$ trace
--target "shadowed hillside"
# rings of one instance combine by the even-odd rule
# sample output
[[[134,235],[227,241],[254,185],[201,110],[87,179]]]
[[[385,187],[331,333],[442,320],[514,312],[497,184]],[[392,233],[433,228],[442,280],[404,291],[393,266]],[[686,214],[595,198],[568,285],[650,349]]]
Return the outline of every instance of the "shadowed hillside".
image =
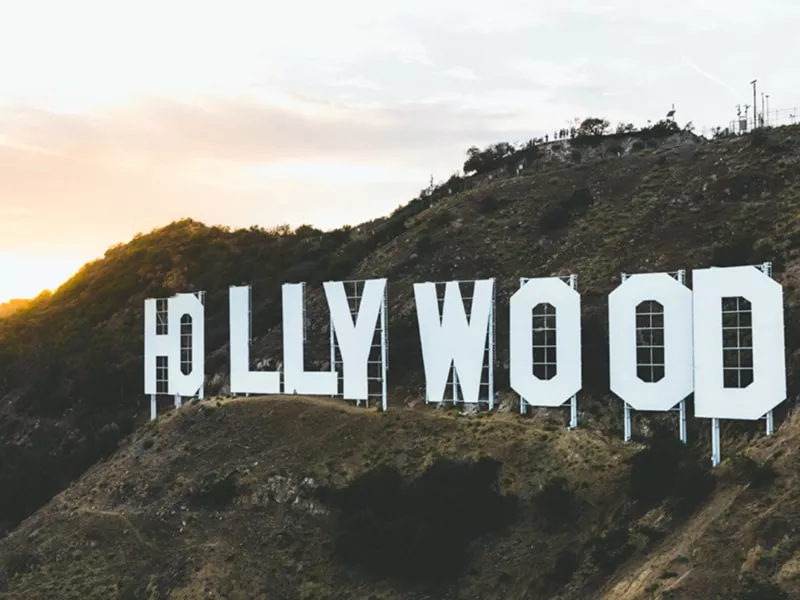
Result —
[[[249,597],[331,597],[331,589],[369,590],[376,597],[586,597],[611,579],[629,585],[626,576],[648,581],[649,593],[665,588],[641,567],[642,551],[680,533],[681,524],[707,497],[694,498],[681,488],[665,488],[650,500],[620,483],[637,471],[619,462],[637,449],[621,446],[621,402],[608,394],[606,296],[618,283],[620,274],[774,261],[774,276],[783,283],[787,302],[787,342],[790,400],[776,415],[780,424],[795,395],[796,350],[799,348],[797,281],[800,265],[800,127],[756,131],[753,135],[709,142],[696,139],[671,147],[644,148],[626,155],[572,162],[528,163],[517,176],[499,175],[421,197],[368,227],[321,232],[309,227],[237,230],[209,227],[186,219],[109,250],[54,292],[0,321],[0,528],[10,530],[99,460],[121,449],[1,543],[7,557],[0,566],[11,597],[50,597],[60,574],[70,570],[73,597],[88,598],[87,573],[106,573],[107,586],[118,577],[133,582],[155,577],[153,597],[197,597],[195,586],[210,585],[219,595]],[[307,281],[308,360],[317,367],[327,367],[327,313],[320,283],[338,279],[389,277],[390,413],[378,415],[344,409],[344,401],[206,404],[125,438],[148,418],[142,393],[142,300],[179,292],[206,290],[208,394],[226,394],[229,285],[253,284],[255,359],[280,360],[280,284],[289,281]],[[420,405],[423,384],[412,282],[498,277],[498,364],[496,372],[502,413],[514,408],[515,396],[507,390],[507,300],[518,285],[518,277],[576,274],[583,299],[584,391],[579,396],[582,430],[566,433],[559,411],[535,411],[533,420],[501,413],[461,419],[437,412],[399,409]],[[507,507],[515,519],[498,519],[476,526],[456,551],[452,581],[402,584],[423,587],[404,596],[389,581],[397,574],[363,573],[352,564],[366,560],[342,550],[349,540],[381,539],[346,512],[358,504],[347,485],[391,485],[409,506],[421,505],[440,476],[474,490],[472,476],[486,486],[477,495],[489,505]],[[226,479],[232,469],[243,469],[250,445],[237,434],[205,439],[210,433],[189,423],[241,418],[240,411],[261,411],[252,418],[266,432],[260,443],[284,449],[276,454],[263,445],[268,474],[284,469],[295,484],[308,475],[323,488],[314,503],[329,516],[305,529],[309,541],[325,530],[329,542],[280,542],[280,531],[294,532],[296,516],[253,508],[216,515],[202,500],[204,486],[241,499],[239,484]],[[232,558],[175,564],[171,551],[188,558],[188,548],[224,548],[238,538],[210,529],[210,514],[245,522],[251,509],[274,531]],[[653,460],[668,460],[673,472],[711,493],[703,466],[708,462],[707,423],[690,419],[691,452],[688,457],[655,436]],[[174,518],[193,502],[177,495],[194,485],[202,524],[189,542],[157,519]],[[559,518],[541,508],[579,491],[581,527],[570,532],[547,531]],[[723,456],[732,456],[759,435],[764,424],[724,424]],[[326,464],[338,455],[327,447],[323,431],[334,431],[336,418],[347,410],[341,431],[351,431],[352,448],[342,449],[343,474]],[[280,543],[287,543],[286,559],[270,561],[258,588],[236,587],[249,561],[261,565]],[[63,549],[59,531],[97,519],[95,545]],[[672,418],[636,415],[637,435],[649,440],[664,425],[675,428]],[[543,479],[529,470],[536,466],[530,446],[546,425],[550,441],[537,451],[550,469]],[[451,446],[419,433],[440,425],[464,441]],[[609,477],[585,478],[576,464],[610,464]],[[786,590],[794,589],[774,569],[753,568],[758,580],[780,581]],[[122,539],[143,544],[128,572]],[[319,423],[301,438],[291,432],[295,418]],[[503,441],[481,446],[479,428],[490,427]],[[592,456],[580,458],[569,444],[596,443]],[[139,481],[163,478],[161,492],[143,492]],[[741,586],[732,562],[724,568],[725,585]],[[733,487],[718,486],[709,505],[712,510]],[[187,482],[222,469],[222,481]],[[36,531],[46,537],[28,548],[21,540]],[[460,465],[457,461],[484,457],[501,462]],[[253,485],[268,485],[256,470],[245,476]],[[534,505],[550,515],[543,524],[530,513]],[[298,411],[276,423],[270,410]],[[432,517],[408,513],[409,528]],[[699,575],[684,575],[688,586],[706,585]],[[550,483],[543,500],[529,486]],[[642,526],[644,504],[659,507]],[[384,533],[403,542],[400,525]],[[386,514],[374,513],[373,522],[384,523]],[[439,454],[457,462],[431,462]],[[110,487],[132,485],[112,496]],[[198,452],[216,439],[214,450]],[[186,427],[180,438],[170,428]]]

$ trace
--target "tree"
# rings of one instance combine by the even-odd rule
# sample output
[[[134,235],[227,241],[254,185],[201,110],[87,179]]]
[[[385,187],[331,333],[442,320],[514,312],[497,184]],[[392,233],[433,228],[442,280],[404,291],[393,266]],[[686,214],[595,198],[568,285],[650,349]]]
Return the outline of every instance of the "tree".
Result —
[[[616,131],[617,134],[626,134],[631,133],[635,131],[635,126],[631,123],[624,123],[620,122],[617,126]]]
[[[608,120],[595,117],[590,117],[583,120],[577,130],[577,135],[590,136],[602,136],[608,128],[610,124]]]
[[[486,172],[500,166],[504,160],[511,156],[516,151],[513,145],[506,142],[501,142],[489,146],[480,151],[477,147],[470,147],[467,151],[468,160],[463,164],[463,170],[465,174],[474,173],[476,174]]]
[[[680,132],[680,126],[675,121],[668,119],[663,119],[646,129],[653,137],[666,137],[672,134]]]

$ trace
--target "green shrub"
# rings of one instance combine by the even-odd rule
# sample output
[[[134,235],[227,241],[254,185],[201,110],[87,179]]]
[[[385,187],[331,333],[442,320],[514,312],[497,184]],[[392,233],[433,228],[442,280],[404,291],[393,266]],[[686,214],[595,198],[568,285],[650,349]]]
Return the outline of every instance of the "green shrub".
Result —
[[[760,488],[773,482],[778,475],[775,471],[769,464],[760,465],[754,460],[742,453],[738,453],[731,458],[730,465],[731,475],[736,482],[742,484],[748,484],[753,488]]]
[[[10,552],[2,556],[2,567],[8,577],[11,578],[18,574],[29,572],[36,565],[36,557],[30,553],[24,552]]]
[[[414,482],[406,482],[396,468],[382,465],[361,475],[344,488],[318,490],[322,501],[336,508],[338,513],[334,538],[335,556],[343,563],[361,568],[374,575],[412,582],[442,583],[456,579],[463,573],[468,561],[468,549],[471,542],[481,536],[501,529],[516,519],[517,497],[499,494],[499,462],[486,458],[473,463],[455,462],[440,458]]]
[[[104,457],[108,456],[114,452],[117,448],[121,437],[120,428],[116,423],[112,422],[104,425],[101,427],[96,436],[96,445],[99,456]]]
[[[209,508],[222,508],[228,505],[236,496],[238,492],[238,487],[236,481],[236,474],[234,472],[224,476],[213,473],[207,475],[200,483],[198,487],[190,491],[189,500],[194,506]]]
[[[479,198],[476,203],[476,209],[480,214],[487,215],[494,212],[500,208],[501,204],[494,195],[489,194]]]
[[[668,499],[667,509],[676,516],[684,516],[694,510],[715,489],[716,479],[712,473],[709,461],[704,457],[697,456],[692,449],[667,432],[658,432],[650,442],[648,448],[639,452],[631,458],[630,484],[628,493],[630,498],[647,508]]]
[[[445,210],[440,210],[433,214],[428,221],[428,227],[432,229],[440,229],[450,224],[455,219],[455,215],[451,211],[444,209]]]
[[[577,506],[577,499],[567,480],[562,477],[557,477],[548,481],[536,495],[533,501],[535,506],[547,529],[554,530],[561,528],[570,522],[575,514]]]
[[[734,593],[733,600],[789,600],[790,596],[778,585],[767,579],[762,579],[749,573],[744,575],[738,590]]]
[[[585,188],[580,188],[573,191],[568,197],[558,201],[552,202],[546,206],[540,216],[540,227],[543,232],[553,231],[561,229],[567,226],[572,221],[573,217],[583,216],[594,202],[591,192]]]
[[[564,208],[560,203],[554,202],[546,206],[540,217],[540,228],[542,232],[556,231],[565,227],[570,223],[571,216],[568,210]]]
[[[625,527],[619,527],[603,534],[597,537],[591,544],[591,556],[593,561],[601,571],[608,573],[612,572],[625,560],[630,556],[634,549],[629,540],[629,530]]]
[[[564,585],[569,581],[577,570],[579,565],[578,557],[574,551],[566,549],[559,553],[556,558],[555,562],[547,576],[547,580],[559,585]]]

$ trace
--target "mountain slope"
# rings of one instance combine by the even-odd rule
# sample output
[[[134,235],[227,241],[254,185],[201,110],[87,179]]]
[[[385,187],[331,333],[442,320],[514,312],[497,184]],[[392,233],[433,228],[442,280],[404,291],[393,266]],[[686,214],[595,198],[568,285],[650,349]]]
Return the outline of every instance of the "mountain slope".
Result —
[[[800,420],[794,415],[774,437],[756,439],[746,455],[737,455],[717,472],[716,491],[695,457],[675,472],[676,480],[707,488],[702,495],[673,491],[649,505],[635,495],[636,486],[652,486],[653,475],[630,465],[669,470],[673,464],[667,455],[681,445],[672,438],[657,455],[637,444],[627,445],[586,428],[570,431],[552,422],[520,418],[510,413],[464,417],[453,411],[398,410],[382,413],[301,397],[272,397],[206,402],[171,413],[128,438],[113,457],[91,468],[82,478],[0,542],[0,598],[354,598],[615,598],[793,598],[769,594],[771,577],[792,594],[800,593],[800,572],[797,568],[800,535],[793,524],[797,516],[797,442]],[[421,499],[436,519],[451,521],[452,531],[475,523],[488,526],[471,540],[430,546],[415,544],[414,537],[433,524],[424,510],[409,511],[393,500],[392,468],[409,480],[429,482]],[[462,474],[442,468],[443,460],[477,461],[487,455],[502,463],[495,491],[484,487],[477,472]],[[404,550],[413,550],[426,579],[415,578],[395,562]],[[354,567],[347,559],[354,542],[375,557]],[[363,504],[352,507],[333,501],[337,488]],[[510,501],[493,506],[479,504],[486,490]],[[467,564],[450,564],[448,558],[463,553]],[[416,534],[397,537],[393,524]],[[381,514],[381,522],[363,516]]]
[[[309,361],[321,367],[328,360],[326,309],[321,291],[322,280],[388,276],[390,294],[390,414],[406,405],[419,405],[423,385],[411,283],[425,281],[498,277],[498,385],[503,409],[512,408],[516,396],[507,391],[507,299],[523,277],[577,273],[584,304],[584,391],[580,394],[581,431],[569,435],[596,435],[612,448],[621,437],[621,403],[607,392],[606,296],[618,283],[620,273],[774,261],[774,275],[785,285],[790,399],[796,396],[798,329],[798,266],[800,263],[800,188],[796,179],[800,160],[800,127],[786,127],[743,137],[702,143],[696,140],[583,164],[531,163],[517,176],[462,181],[456,189],[417,199],[374,226],[323,233],[307,227],[292,231],[214,229],[186,219],[109,250],[105,258],[89,265],[52,295],[36,299],[27,307],[0,321],[0,526],[9,531],[98,460],[111,455],[120,441],[146,419],[142,375],[142,300],[181,291],[206,290],[208,394],[226,393],[227,286],[252,283],[257,357],[280,361],[280,284],[288,280],[308,282]],[[593,534],[626,552],[644,542],[628,543],[629,524],[640,518],[635,498],[621,499],[620,513],[613,502],[596,508],[613,512]],[[730,456],[746,446],[763,425],[725,423],[724,456]],[[635,415],[638,431],[645,439],[662,424],[674,428],[672,416]],[[706,457],[708,423],[689,419],[691,446]],[[519,416],[488,416],[507,427],[539,427],[541,419],[560,418],[558,411],[535,412],[538,425],[519,423]],[[584,586],[582,594],[598,587],[617,563],[603,577],[580,576],[570,585]],[[409,444],[413,434],[387,445],[387,453]],[[297,469],[316,468],[319,456],[309,456]],[[86,478],[69,492],[79,504]],[[437,419],[402,410],[402,419]],[[172,580],[160,590],[185,585]],[[32,518],[48,522],[47,510]],[[27,593],[30,576],[16,593]],[[142,477],[134,468],[124,477]],[[789,404],[777,413],[779,424]],[[511,597],[525,597],[521,587]],[[344,410],[342,401],[334,401],[337,410]]]
[[[625,458],[633,452],[618,441],[608,441],[589,429],[573,431],[504,414],[466,419],[452,412],[402,410],[384,413],[339,406],[318,399],[292,398],[242,399],[191,406],[143,428],[110,459],[98,465],[0,543],[4,564],[15,569],[5,591],[9,598],[114,598],[119,590],[131,589],[132,597],[215,598],[366,598],[487,597],[524,597],[526,591],[554,589],[546,576],[553,568],[553,558],[573,546],[588,545],[622,507],[607,497],[625,497]],[[503,463],[500,484],[504,493],[520,496],[515,525],[480,538],[469,554],[476,560],[454,590],[396,579],[385,581],[337,564],[335,508],[314,490],[325,486],[340,487],[369,468],[385,465],[396,467],[408,478],[421,475],[442,455],[472,461],[488,454]],[[537,509],[531,502],[543,484],[566,472],[580,502],[547,540],[541,517],[569,507]],[[470,497],[459,497],[445,511],[454,515]],[[444,566],[447,556],[428,556],[435,566]],[[472,523],[488,517],[473,511],[465,517]]]
[[[26,307],[32,302],[28,299],[12,299],[8,301],[0,304],[0,318],[5,318]]]

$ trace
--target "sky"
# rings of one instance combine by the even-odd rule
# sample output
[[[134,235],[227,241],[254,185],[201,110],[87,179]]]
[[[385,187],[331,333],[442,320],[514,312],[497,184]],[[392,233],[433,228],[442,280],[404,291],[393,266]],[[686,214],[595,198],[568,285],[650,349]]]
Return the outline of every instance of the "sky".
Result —
[[[679,124],[692,121],[699,130],[729,123],[738,104],[752,103],[751,79],[758,78],[758,91],[770,94],[770,110],[784,109],[783,120],[800,100],[800,82],[794,74],[800,51],[793,42],[800,6],[796,0],[766,0],[762,3],[733,0],[492,0],[295,0],[291,1],[63,0],[0,1],[0,229],[0,302],[57,287],[84,263],[102,255],[108,247],[184,217],[236,227],[311,224],[324,230],[382,216],[416,196],[431,180],[444,181],[462,166],[467,148],[502,141],[521,142],[563,127],[575,117],[598,116],[639,125],[662,118],[674,103]]]

